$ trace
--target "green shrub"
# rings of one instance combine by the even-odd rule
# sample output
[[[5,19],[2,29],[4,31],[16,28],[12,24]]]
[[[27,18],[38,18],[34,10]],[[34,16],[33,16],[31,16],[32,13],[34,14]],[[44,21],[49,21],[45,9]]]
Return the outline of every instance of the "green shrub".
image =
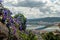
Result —
[[[43,40],[60,40],[60,36],[56,35],[55,35],[51,32],[47,33],[42,34],[42,36]]]

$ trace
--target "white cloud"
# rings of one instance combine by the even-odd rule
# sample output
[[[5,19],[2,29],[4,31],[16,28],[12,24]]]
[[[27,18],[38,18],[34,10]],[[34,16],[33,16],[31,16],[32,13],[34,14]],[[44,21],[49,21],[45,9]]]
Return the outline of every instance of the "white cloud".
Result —
[[[26,18],[27,17],[28,18],[60,17],[59,15],[60,15],[60,0],[9,0],[9,1],[8,0],[4,0],[4,3],[3,3],[5,5],[5,7],[8,7],[14,13],[22,12]],[[20,6],[15,7],[14,5],[18,5],[18,3],[21,3]],[[7,6],[6,4],[8,4]],[[12,5],[13,3],[14,5]],[[27,3],[27,2],[29,2]],[[29,5],[29,4],[31,4]],[[28,4],[29,3],[29,4]],[[35,4],[34,4],[35,3]]]

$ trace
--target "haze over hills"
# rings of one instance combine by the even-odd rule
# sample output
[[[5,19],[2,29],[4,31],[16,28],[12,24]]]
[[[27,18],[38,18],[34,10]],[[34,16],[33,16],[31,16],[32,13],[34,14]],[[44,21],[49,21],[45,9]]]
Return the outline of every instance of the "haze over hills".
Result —
[[[52,26],[51,28],[54,27],[52,28],[56,28],[53,26],[51,25],[53,25],[56,21],[56,23],[59,22],[60,22],[60,17],[45,17],[47,18],[43,18],[31,19],[27,19],[27,24],[32,25],[34,25],[32,27],[34,28],[37,24],[37,26],[41,28],[36,28],[36,30],[39,30],[47,28],[46,25],[51,26]],[[44,27],[40,27],[40,26],[44,25]],[[54,30],[56,29],[51,29],[53,30]],[[41,21],[43,22],[40,22]],[[30,28],[31,28],[31,27],[30,26]]]
[[[40,18],[32,19],[27,19],[27,22],[37,22],[41,21],[46,22],[60,22],[60,17],[48,17],[44,18]]]

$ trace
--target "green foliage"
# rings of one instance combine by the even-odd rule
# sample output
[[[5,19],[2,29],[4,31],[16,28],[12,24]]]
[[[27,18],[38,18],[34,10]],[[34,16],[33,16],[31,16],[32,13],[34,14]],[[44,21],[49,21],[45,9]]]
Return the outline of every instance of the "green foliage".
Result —
[[[27,34],[18,30],[17,32],[18,32],[20,39],[25,40],[37,40],[37,36],[31,32],[28,33],[30,34]]]
[[[45,40],[60,40],[60,36],[55,35],[51,32],[47,33],[42,34],[42,38]]]
[[[19,33],[19,38],[23,40],[27,40],[27,34],[24,33],[18,30],[17,31],[18,35]]]
[[[37,36],[31,32],[29,32],[29,34],[25,33],[25,29],[26,29],[26,18],[24,17],[25,16],[19,13],[19,14],[16,14],[14,17],[11,16],[12,14],[9,9],[6,8],[4,8],[4,12],[2,13],[2,17],[0,16],[0,21],[1,23],[5,23],[6,27],[7,27],[9,32],[8,32],[8,40],[17,40],[18,38],[22,40],[37,40]],[[19,30],[18,28],[15,29],[15,28],[13,28],[13,27],[20,27],[20,24],[22,26],[22,30]],[[18,20],[18,22],[13,19],[16,18],[16,20]],[[7,17],[6,17],[6,14],[7,14]],[[13,30],[15,33],[13,33]],[[13,21],[12,23],[11,21]],[[1,11],[2,12],[2,10]],[[14,26],[12,27],[12,26]],[[1,15],[1,14],[0,14]],[[6,18],[5,17],[6,17]]]
[[[0,22],[2,18],[3,17],[0,17]]]
[[[33,33],[30,31],[28,36],[28,40],[37,40],[37,36]]]
[[[24,30],[26,29],[26,19],[23,14],[19,14],[21,13],[17,14],[13,17],[16,18],[20,17],[19,18],[19,21],[21,21],[23,31]]]

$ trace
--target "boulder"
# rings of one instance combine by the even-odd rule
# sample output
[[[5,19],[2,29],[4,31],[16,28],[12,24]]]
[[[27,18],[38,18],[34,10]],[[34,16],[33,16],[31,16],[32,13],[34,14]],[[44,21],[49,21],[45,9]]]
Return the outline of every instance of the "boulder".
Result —
[[[3,25],[0,21],[0,39],[3,40],[4,38],[4,40],[8,38],[8,31],[9,33],[8,29],[4,23]]]

